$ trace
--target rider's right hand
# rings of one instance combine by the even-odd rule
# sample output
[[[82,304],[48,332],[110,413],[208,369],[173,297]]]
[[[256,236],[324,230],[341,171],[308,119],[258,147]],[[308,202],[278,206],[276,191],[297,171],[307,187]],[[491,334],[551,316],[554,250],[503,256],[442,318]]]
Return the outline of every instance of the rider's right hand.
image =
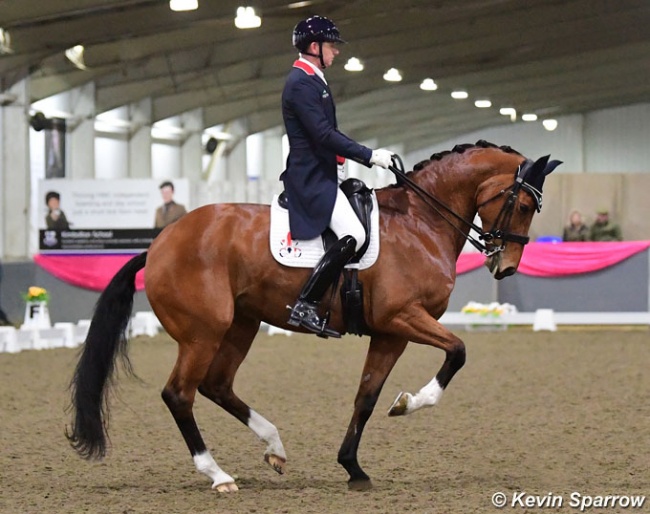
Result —
[[[378,149],[373,151],[369,162],[371,164],[379,166],[385,169],[392,165],[392,160],[393,152],[385,149]]]

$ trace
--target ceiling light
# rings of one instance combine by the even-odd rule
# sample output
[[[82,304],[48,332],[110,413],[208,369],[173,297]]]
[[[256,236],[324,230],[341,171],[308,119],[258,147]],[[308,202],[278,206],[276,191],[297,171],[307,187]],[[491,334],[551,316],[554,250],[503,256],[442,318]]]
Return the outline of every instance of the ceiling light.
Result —
[[[462,90],[456,90],[451,93],[451,97],[455,99],[464,99],[468,98],[468,94],[466,91]]]
[[[11,38],[9,32],[4,29],[0,28],[0,54],[9,54],[13,53],[13,49],[11,47]]]
[[[430,78],[425,78],[420,85],[420,89],[427,91],[433,91],[437,90],[438,87],[434,80]]]
[[[484,99],[480,99],[475,101],[475,106],[478,108],[488,108],[492,105],[490,100]]]
[[[306,7],[314,3],[313,2],[312,0],[307,0],[305,1],[300,1],[292,3],[290,3],[287,7],[290,9],[294,9],[299,8]]]
[[[391,82],[398,82],[402,80],[402,77],[399,71],[395,68],[390,68],[383,76],[384,80]]]
[[[344,66],[344,69],[348,71],[355,72],[361,71],[365,68],[359,59],[355,57],[351,57]]]
[[[235,21],[235,26],[240,29],[245,29],[256,28],[261,26],[261,18],[257,16],[253,7],[238,7],[236,16]]]
[[[198,7],[198,0],[170,0],[169,5],[170,9],[177,12],[186,11],[196,10]]]
[[[549,131],[552,131],[556,129],[558,125],[558,123],[556,119],[543,119],[542,123],[545,129]]]
[[[505,116],[509,116],[511,121],[516,121],[517,113],[515,109],[511,107],[502,107],[504,108],[500,108],[499,112],[500,114]]]
[[[84,62],[84,45],[76,45],[65,50],[65,55],[67,59],[75,65],[78,69],[85,70],[87,69]]]
[[[532,113],[525,113],[527,114],[523,114],[521,118],[522,118],[523,121],[536,121],[537,119],[537,115]]]

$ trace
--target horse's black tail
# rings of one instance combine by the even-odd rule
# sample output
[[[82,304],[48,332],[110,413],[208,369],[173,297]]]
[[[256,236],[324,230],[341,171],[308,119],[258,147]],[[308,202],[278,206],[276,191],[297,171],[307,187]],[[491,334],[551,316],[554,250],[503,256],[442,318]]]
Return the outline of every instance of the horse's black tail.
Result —
[[[71,432],[66,431],[66,435],[72,446],[81,456],[90,459],[101,459],[106,454],[107,426],[109,411],[108,396],[118,354],[122,357],[125,368],[130,372],[131,366],[127,352],[127,336],[126,332],[132,312],[136,273],[145,266],[147,255],[146,251],[132,259],[120,269],[103,292],[97,303],[81,355],[71,382],[71,407],[73,414]]]

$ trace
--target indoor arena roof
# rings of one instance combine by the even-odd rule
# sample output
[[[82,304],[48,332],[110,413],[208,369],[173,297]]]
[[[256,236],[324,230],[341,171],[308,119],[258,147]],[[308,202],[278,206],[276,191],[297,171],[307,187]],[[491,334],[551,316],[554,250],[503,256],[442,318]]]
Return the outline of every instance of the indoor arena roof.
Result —
[[[243,117],[251,134],[281,124],[279,99],[285,76],[296,54],[291,45],[291,30],[297,21],[315,13],[333,18],[347,42],[334,66],[326,72],[337,104],[340,127],[357,140],[377,138],[381,145],[403,142],[408,150],[427,146],[487,126],[510,122],[508,116],[499,115],[500,106],[551,117],[650,101],[650,2],[646,0],[317,0],[290,4],[291,0],[258,0],[252,5],[262,18],[261,28],[238,30],[233,23],[240,0],[199,0],[198,11],[172,13],[166,0],[2,0],[0,7],[0,26],[10,38],[0,56],[0,89],[4,90],[30,73],[32,102],[95,80],[97,113],[151,96],[155,121],[204,106],[206,128]],[[65,50],[79,44],[84,45],[85,70],[77,69],[64,55]],[[345,71],[343,65],[353,55],[366,66],[362,72]],[[404,79],[398,83],[384,81],[383,72],[393,67],[400,70]],[[424,78],[435,79],[437,91],[423,91],[418,87]],[[458,88],[470,93],[467,100],[453,100],[449,93]],[[475,99],[490,99],[493,107],[482,109],[474,107]]]

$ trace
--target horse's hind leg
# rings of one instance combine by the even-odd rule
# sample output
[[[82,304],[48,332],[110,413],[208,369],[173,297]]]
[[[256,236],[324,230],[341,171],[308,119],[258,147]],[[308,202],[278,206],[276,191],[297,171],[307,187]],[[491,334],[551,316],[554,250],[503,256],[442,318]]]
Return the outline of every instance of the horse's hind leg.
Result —
[[[233,478],[221,469],[207,449],[195,420],[192,409],[197,389],[207,372],[216,352],[217,346],[214,342],[207,342],[200,340],[195,340],[190,343],[179,343],[179,354],[173,371],[162,393],[162,397],[169,409],[186,443],[194,461],[197,470],[205,474],[212,479],[213,483],[212,487],[221,492],[229,492],[238,490]]]
[[[271,423],[241,400],[233,391],[233,382],[238,369],[245,358],[259,329],[259,321],[254,321],[238,316],[226,335],[211,365],[205,378],[198,388],[200,393],[221,407],[251,429],[267,446],[263,459],[279,474],[283,474],[286,461],[286,454],[276,426]]]
[[[349,475],[349,487],[356,489],[366,489],[372,486],[370,480],[358,463],[357,454],[360,441],[365,425],[372,414],[382,388],[388,376],[407,345],[408,340],[374,336],[371,339],[365,363],[359,388],[354,403],[354,412],[338,455],[338,462],[345,468]]]

